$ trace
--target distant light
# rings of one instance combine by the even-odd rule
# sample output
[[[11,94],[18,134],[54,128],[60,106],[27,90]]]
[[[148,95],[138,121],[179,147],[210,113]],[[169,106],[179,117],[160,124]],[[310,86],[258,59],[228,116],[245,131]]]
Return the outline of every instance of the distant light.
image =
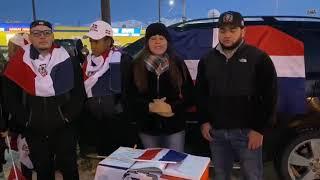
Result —
[[[172,6],[174,5],[174,0],[169,0],[169,5]]]

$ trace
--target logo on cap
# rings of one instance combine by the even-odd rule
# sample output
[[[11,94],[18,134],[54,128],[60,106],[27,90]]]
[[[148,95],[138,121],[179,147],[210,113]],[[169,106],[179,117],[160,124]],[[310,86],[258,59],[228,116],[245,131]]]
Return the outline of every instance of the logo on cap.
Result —
[[[223,18],[223,22],[226,23],[232,23],[233,21],[233,15],[231,14],[225,14],[225,16]]]
[[[107,29],[105,33],[109,36],[113,36],[112,35],[111,31]]]
[[[90,31],[94,31],[98,32],[98,25],[96,24],[92,24],[91,28],[90,26]]]

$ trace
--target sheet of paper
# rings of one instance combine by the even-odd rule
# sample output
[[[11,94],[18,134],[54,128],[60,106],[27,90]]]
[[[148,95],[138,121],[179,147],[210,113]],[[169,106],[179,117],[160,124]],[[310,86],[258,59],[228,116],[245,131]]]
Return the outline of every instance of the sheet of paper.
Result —
[[[129,148],[127,147],[120,147],[109,156],[100,162],[99,164],[116,167],[126,168],[130,168],[135,162],[133,159],[138,157],[142,155],[143,154],[145,150]]]
[[[173,164],[169,164],[163,172],[163,174],[189,179],[200,179],[202,175],[207,167],[210,161],[210,158],[206,157],[196,156],[192,155],[188,155],[181,163]]]
[[[137,162],[129,169],[143,169],[148,170],[149,168],[151,172],[152,171],[156,169],[158,169],[158,171],[162,172],[165,168],[167,164],[162,162]]]

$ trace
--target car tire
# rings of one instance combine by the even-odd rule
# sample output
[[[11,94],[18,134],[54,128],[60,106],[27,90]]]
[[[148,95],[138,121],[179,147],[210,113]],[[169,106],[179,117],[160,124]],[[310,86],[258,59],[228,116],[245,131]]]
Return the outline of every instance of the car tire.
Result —
[[[309,180],[320,179],[320,130],[314,130],[309,132],[305,132],[298,135],[287,145],[282,154],[281,159],[280,174],[281,172],[282,179],[289,180],[293,180],[297,179],[302,180]]]

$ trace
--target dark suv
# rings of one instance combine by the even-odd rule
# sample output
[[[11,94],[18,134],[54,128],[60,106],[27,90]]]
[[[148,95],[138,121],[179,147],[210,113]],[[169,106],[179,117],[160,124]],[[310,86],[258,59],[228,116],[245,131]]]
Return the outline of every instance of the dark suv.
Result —
[[[276,169],[282,179],[296,179],[307,180],[320,179],[320,102],[318,97],[320,97],[320,49],[318,45],[320,41],[320,18],[307,17],[263,16],[258,16],[254,17],[245,17],[246,27],[246,42],[256,46],[265,51],[271,56],[277,70],[279,86],[279,98],[277,110],[277,115],[274,122],[272,122],[272,128],[268,129],[264,137],[264,159],[267,161],[273,160]],[[188,21],[170,26],[170,31],[174,45],[179,55],[183,57],[193,78],[195,79],[198,61],[201,56],[217,44],[217,19],[200,19]],[[188,153],[210,156],[209,149],[207,142],[201,136],[200,129],[194,112],[186,112],[190,114],[187,124],[186,148]],[[133,56],[144,47],[144,38],[143,38],[123,49]]]

